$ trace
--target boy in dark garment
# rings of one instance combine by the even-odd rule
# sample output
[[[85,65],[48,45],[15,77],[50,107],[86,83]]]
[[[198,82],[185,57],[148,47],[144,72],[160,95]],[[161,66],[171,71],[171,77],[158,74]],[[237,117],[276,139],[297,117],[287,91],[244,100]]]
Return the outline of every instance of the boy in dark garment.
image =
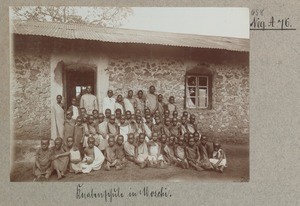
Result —
[[[116,169],[121,169],[125,167],[127,163],[127,159],[125,158],[124,143],[124,137],[122,135],[118,135],[116,142],[116,157],[118,161],[117,166],[116,164]]]
[[[110,169],[110,167],[114,167],[115,166],[117,170],[116,164],[117,166],[118,161],[117,160],[116,149],[117,149],[115,144],[115,140],[113,139],[116,139],[112,136],[111,135],[108,139],[108,145],[105,150],[105,154],[106,162],[105,169],[109,171]]]
[[[175,149],[174,151],[175,143],[175,138],[174,136],[170,136],[168,140],[166,145],[164,146],[163,151],[164,149],[165,160],[166,160],[168,164],[173,165],[175,165],[175,167],[178,163],[178,161],[176,157],[175,156]]]
[[[189,165],[196,169],[198,171],[203,171],[199,163],[200,162],[200,158],[199,149],[197,145],[195,145],[195,141],[194,138],[189,138],[188,145],[186,148],[186,154]]]
[[[163,129],[163,125],[159,116],[156,116],[155,119],[155,123],[152,128],[152,133],[156,132],[158,135],[160,137],[162,133]]]
[[[51,166],[51,163],[52,151],[49,147],[50,141],[48,138],[43,138],[41,141],[41,147],[37,150],[36,154],[36,158],[33,171],[36,178],[35,179],[35,180],[39,180],[44,177],[47,181],[48,180],[53,170]]]
[[[92,114],[94,118],[94,124],[97,129],[99,122],[99,111],[95,109],[95,110],[92,111]]]
[[[176,157],[179,167],[180,166],[184,169],[188,169],[189,167],[189,165],[187,159],[186,151],[183,137],[179,137],[178,140],[178,145],[175,145],[174,148],[175,157]]]
[[[200,166],[204,169],[209,170],[213,169],[213,167],[209,160],[212,156],[212,153],[210,147],[207,143],[207,138],[206,136],[202,136],[201,139],[200,144],[198,144],[200,156]]]
[[[71,113],[73,112],[68,110],[66,113],[66,118],[64,124],[64,144],[66,144],[67,140],[66,142],[67,137],[72,136],[73,138],[74,134],[75,121],[76,120],[72,119],[73,114]]]
[[[54,148],[53,146],[52,163],[53,169],[57,172],[58,180],[65,176],[66,171],[68,166],[69,160],[69,156],[65,156],[64,153],[65,153],[69,150],[67,150],[65,145],[63,145],[63,141],[62,138],[58,137],[59,138],[56,138],[54,142],[55,144]]]

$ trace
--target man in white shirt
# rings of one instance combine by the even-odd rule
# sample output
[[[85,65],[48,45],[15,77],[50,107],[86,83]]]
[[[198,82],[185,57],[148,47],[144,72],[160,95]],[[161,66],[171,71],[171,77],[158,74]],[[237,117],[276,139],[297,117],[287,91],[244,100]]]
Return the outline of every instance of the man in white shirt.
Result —
[[[92,88],[91,86],[87,86],[87,93],[83,95],[82,96],[80,100],[80,108],[82,108],[82,107],[86,109],[87,113],[88,114],[92,114],[92,111],[95,110],[99,110],[98,101],[96,96],[92,94],[91,95]]]

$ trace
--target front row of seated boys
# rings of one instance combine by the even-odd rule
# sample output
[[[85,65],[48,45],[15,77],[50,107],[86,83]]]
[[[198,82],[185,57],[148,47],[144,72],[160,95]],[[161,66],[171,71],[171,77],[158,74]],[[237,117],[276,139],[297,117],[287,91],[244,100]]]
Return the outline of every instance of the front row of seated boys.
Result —
[[[34,170],[35,180],[47,180],[55,171],[58,179],[65,177],[67,171],[75,173],[89,173],[93,170],[99,170],[102,166],[109,171],[113,166],[117,170],[121,170],[130,162],[137,164],[141,168],[150,167],[161,168],[165,168],[170,165],[178,166],[184,169],[193,168],[198,171],[209,170],[215,170],[223,173],[224,167],[226,167],[226,156],[219,143],[213,142],[213,152],[210,151],[206,136],[199,137],[199,135],[186,133],[182,136],[176,137],[171,135],[168,139],[163,133],[159,138],[158,133],[153,132],[151,137],[147,138],[145,134],[141,133],[135,136],[133,133],[129,133],[126,142],[122,135],[113,136],[109,136],[107,145],[103,151],[99,149],[100,146],[93,136],[88,137],[87,143],[86,147],[79,149],[74,142],[73,137],[67,137],[65,145],[62,138],[56,138],[53,147],[49,148],[50,140],[45,138],[41,139],[41,145],[36,154],[36,160],[34,166]]]

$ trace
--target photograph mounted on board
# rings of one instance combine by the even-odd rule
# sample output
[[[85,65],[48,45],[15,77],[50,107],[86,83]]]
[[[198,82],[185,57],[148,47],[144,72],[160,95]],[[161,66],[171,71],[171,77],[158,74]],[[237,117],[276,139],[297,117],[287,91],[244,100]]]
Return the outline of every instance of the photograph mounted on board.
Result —
[[[116,182],[139,181],[160,181],[173,182],[190,181],[249,182],[249,12],[247,8],[229,8],[114,7],[24,6],[10,8],[11,70],[11,140],[12,148],[10,181],[15,182]]]

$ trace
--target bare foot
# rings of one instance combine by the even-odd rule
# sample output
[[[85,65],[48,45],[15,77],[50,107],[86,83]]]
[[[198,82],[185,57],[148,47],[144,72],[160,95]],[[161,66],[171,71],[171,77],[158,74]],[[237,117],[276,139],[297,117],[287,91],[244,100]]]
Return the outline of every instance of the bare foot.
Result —
[[[203,171],[204,171],[204,169],[200,167],[197,167],[196,170],[200,172]]]
[[[46,180],[48,180],[50,176],[49,174],[46,174],[45,177]]]
[[[117,167],[116,165],[116,170],[121,170],[122,168],[121,164],[120,166],[119,164]]]
[[[110,171],[110,166],[109,165],[105,165],[105,170]]]
[[[140,168],[142,169],[146,167],[147,163],[146,162],[142,162],[144,163],[141,163]]]

